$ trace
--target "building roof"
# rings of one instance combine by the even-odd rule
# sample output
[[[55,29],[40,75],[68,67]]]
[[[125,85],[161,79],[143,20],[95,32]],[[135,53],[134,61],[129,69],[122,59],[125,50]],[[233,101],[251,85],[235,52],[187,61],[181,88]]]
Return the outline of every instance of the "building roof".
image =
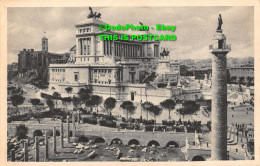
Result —
[[[104,22],[99,19],[92,18],[88,18],[77,22],[75,25],[77,28],[77,26],[90,25],[98,25],[103,24],[105,24],[103,25],[108,24]]]

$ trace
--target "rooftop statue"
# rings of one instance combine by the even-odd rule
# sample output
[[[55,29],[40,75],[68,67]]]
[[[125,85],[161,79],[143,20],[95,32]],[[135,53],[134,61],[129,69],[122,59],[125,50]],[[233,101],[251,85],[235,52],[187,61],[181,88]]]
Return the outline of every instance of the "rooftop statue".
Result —
[[[163,50],[160,54],[160,56],[164,57],[165,56],[169,56],[170,51],[168,51],[168,49],[163,48]]]
[[[97,18],[101,19],[101,13],[96,13],[98,12],[93,13],[93,11],[91,7],[89,7],[90,12],[87,18],[93,18],[97,19]]]
[[[218,24],[217,31],[220,30],[222,31],[221,27],[223,23],[222,18],[220,13],[218,19]]]

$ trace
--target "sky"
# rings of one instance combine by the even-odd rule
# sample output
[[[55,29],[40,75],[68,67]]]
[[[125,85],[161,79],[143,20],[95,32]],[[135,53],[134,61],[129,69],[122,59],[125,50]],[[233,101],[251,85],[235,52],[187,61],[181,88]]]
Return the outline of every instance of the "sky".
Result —
[[[161,31],[151,30],[152,34],[160,35],[173,34],[177,36],[177,41],[161,41],[160,47],[167,47],[170,51],[170,55],[171,59],[204,59],[213,57],[209,51],[209,45],[213,43],[212,39],[218,24],[218,15],[221,14],[223,22],[222,29],[227,38],[227,44],[231,44],[232,51],[228,55],[228,57],[241,58],[254,56],[254,7],[92,7],[94,12],[101,13],[101,20],[111,25],[123,25],[128,24],[139,25],[140,20],[144,25],[153,26],[160,24],[176,26],[175,32],[167,31]],[[23,48],[41,51],[41,40],[44,35],[44,30],[48,39],[50,52],[61,53],[69,52],[70,48],[74,46],[76,42],[75,33],[76,32],[75,23],[81,20],[86,19],[89,13],[88,7],[63,7],[59,8],[41,7],[25,7],[21,8],[13,7],[7,9],[7,29],[8,63],[18,62],[18,54]]]

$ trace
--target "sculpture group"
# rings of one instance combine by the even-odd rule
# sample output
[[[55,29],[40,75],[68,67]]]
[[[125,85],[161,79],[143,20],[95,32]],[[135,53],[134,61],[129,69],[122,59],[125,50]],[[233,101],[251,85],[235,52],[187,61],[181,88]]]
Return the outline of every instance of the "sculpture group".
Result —
[[[88,18],[96,18],[94,19],[98,18],[101,19],[101,13],[96,13],[98,12],[93,13],[93,11],[91,7],[89,7],[90,12],[88,16]]]

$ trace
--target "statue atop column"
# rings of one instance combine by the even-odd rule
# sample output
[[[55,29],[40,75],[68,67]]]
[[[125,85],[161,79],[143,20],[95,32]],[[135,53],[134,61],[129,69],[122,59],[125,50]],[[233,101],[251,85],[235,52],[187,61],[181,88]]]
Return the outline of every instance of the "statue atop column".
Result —
[[[220,13],[218,19],[218,24],[217,31],[221,31],[222,33],[222,31],[221,27],[223,23],[222,18]]]
[[[97,12],[93,13],[93,11],[91,7],[89,7],[90,12],[87,18],[93,18],[97,19],[97,18],[101,19],[101,13],[96,14],[98,13]]]

